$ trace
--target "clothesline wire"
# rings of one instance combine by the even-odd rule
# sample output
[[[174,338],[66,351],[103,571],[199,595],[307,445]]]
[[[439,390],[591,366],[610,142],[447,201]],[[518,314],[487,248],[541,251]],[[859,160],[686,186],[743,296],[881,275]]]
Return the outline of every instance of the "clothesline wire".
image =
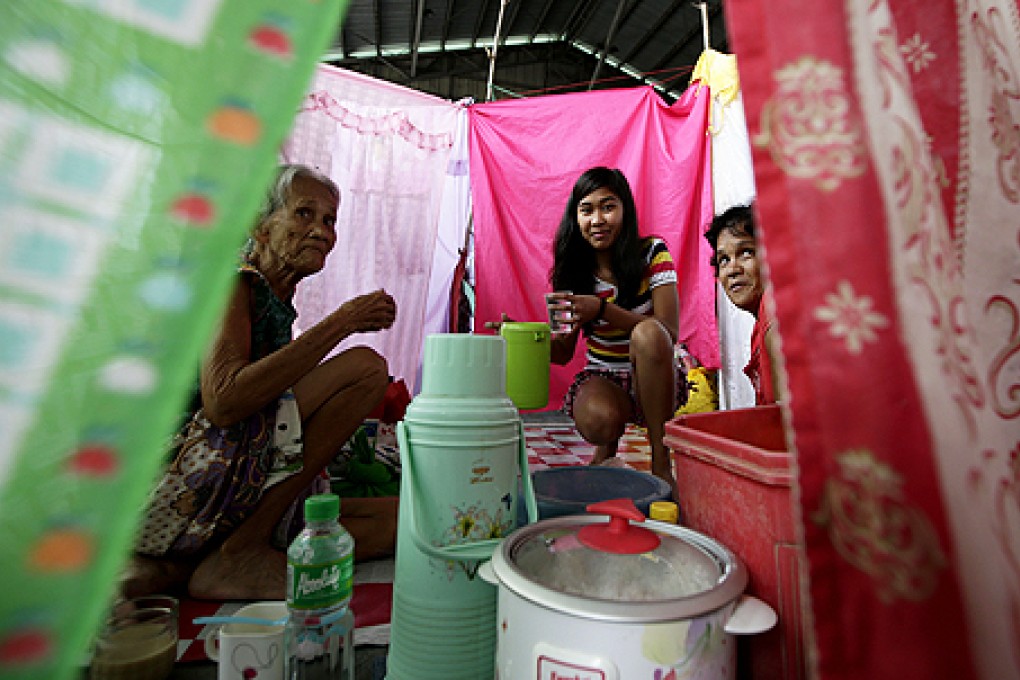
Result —
[[[663,73],[672,73],[669,77],[662,79],[663,84],[692,71],[694,66],[686,66],[673,67],[645,73],[634,76],[624,75],[608,77],[593,81],[589,84],[601,84],[625,79],[630,80],[645,78]],[[525,91],[516,94],[520,96],[533,96],[571,88],[587,87],[589,82],[578,82]]]

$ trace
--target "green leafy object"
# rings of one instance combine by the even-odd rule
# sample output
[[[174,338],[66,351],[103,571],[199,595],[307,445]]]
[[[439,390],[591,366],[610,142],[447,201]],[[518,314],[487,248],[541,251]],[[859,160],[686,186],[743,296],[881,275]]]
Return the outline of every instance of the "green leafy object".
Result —
[[[364,427],[359,427],[352,437],[350,444],[350,456],[344,478],[333,483],[333,489],[339,496],[356,497],[377,497],[399,495],[399,476],[388,466],[377,458],[375,448]]]
[[[362,464],[371,464],[375,459],[375,449],[368,437],[364,427],[362,425],[355,433],[352,438],[351,450],[353,459],[352,463],[356,461]]]
[[[348,476],[351,480],[371,484],[383,484],[389,481],[392,477],[391,471],[382,463],[376,460],[366,464],[359,460],[351,460],[349,467]]]

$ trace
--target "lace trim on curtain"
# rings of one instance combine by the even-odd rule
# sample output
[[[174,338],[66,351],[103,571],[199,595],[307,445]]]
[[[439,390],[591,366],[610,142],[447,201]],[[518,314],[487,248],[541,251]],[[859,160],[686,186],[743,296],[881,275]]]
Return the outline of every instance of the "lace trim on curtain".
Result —
[[[453,146],[453,136],[449,133],[430,133],[423,131],[410,122],[405,112],[395,112],[377,117],[364,116],[349,110],[328,93],[324,91],[318,91],[308,94],[299,112],[320,111],[338,122],[344,127],[366,135],[398,135],[411,144],[420,149],[432,152],[448,149]]]

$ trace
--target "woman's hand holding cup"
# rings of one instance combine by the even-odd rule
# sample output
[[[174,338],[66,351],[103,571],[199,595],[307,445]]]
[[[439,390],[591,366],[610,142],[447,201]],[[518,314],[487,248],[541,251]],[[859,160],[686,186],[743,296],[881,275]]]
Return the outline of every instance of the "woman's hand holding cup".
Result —
[[[569,334],[575,331],[577,327],[577,318],[574,308],[571,291],[556,291],[544,294],[548,313],[550,330],[552,334],[559,335]]]

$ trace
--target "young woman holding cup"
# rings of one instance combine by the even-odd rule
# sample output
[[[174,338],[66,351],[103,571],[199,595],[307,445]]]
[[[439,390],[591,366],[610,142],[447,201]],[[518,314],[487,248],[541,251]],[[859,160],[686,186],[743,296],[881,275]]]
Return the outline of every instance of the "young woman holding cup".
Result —
[[[673,351],[678,335],[678,298],[674,263],[664,241],[654,236],[640,237],[635,202],[627,179],[619,170],[596,166],[583,173],[575,183],[556,234],[550,280],[554,293],[547,295],[551,323],[556,320],[551,345],[551,362],[562,365],[572,360],[581,336],[585,337],[586,365],[576,376],[565,397],[564,409],[573,419],[581,437],[597,446],[592,464],[606,463],[616,455],[618,443],[630,421],[647,427],[654,474],[667,481],[677,494],[668,451],[663,442],[664,425],[686,398],[686,383],[678,369]]]

